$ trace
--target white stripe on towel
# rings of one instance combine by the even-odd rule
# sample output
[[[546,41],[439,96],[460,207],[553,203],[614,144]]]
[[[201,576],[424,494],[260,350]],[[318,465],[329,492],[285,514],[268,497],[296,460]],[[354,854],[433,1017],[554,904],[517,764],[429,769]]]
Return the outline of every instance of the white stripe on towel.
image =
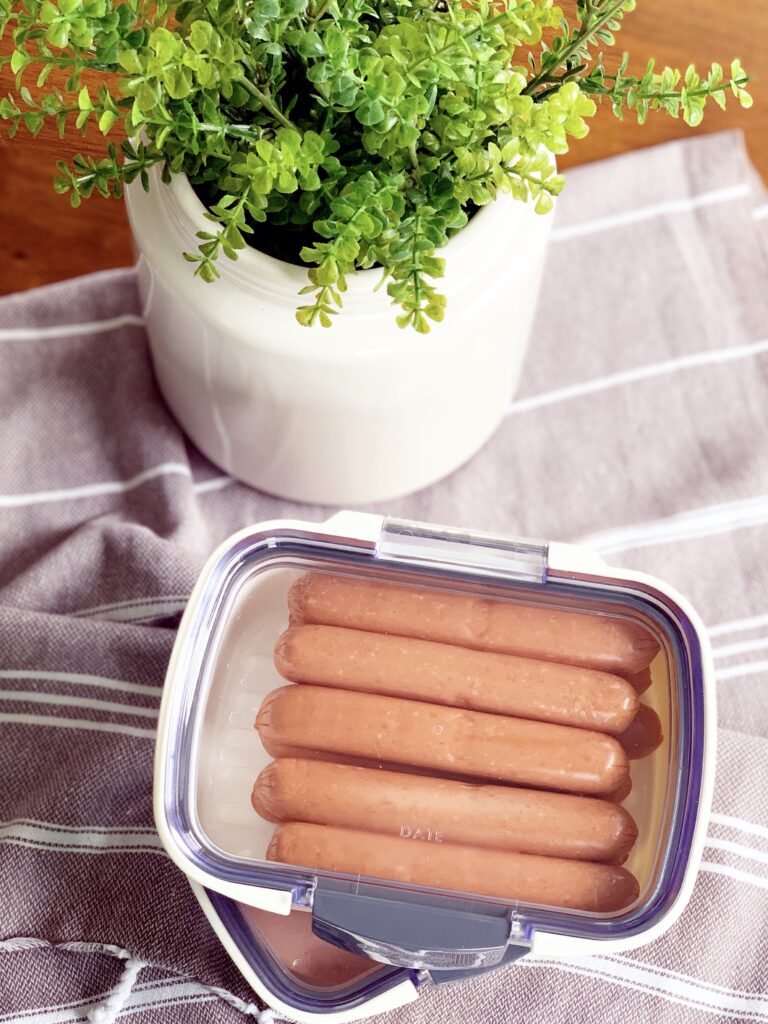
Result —
[[[104,722],[55,716],[38,715],[27,713],[0,713],[0,723],[75,729],[121,734],[137,738],[154,739],[157,730],[133,726]]]
[[[90,854],[144,852],[165,854],[158,834],[148,831],[121,830],[99,831],[84,826],[79,830],[64,830],[56,826],[50,827],[45,823],[32,823],[28,821],[0,822],[0,842],[35,849],[64,852],[78,852]]]
[[[190,594],[170,594],[172,595],[144,596],[137,598],[131,598],[90,607],[68,613],[73,616],[92,617],[100,613],[143,605],[150,605],[158,603],[187,602]]]
[[[619,986],[659,997],[671,1002],[737,1019],[768,1020],[768,999],[761,993],[749,993],[713,986],[694,977],[659,969],[655,965],[624,957],[579,956],[568,960],[537,960],[524,957],[517,963],[528,970],[553,967],[565,973],[597,978]]]
[[[761,650],[768,648],[768,637],[757,637],[757,638],[720,645],[713,648],[713,654],[715,658],[726,658],[738,654],[751,652]]]
[[[670,215],[689,212],[701,208],[745,198],[752,194],[752,189],[749,183],[741,183],[682,198],[663,201],[635,209],[553,230],[552,241],[564,241]]]
[[[155,478],[167,475],[179,475],[191,477],[189,465],[171,462],[162,464],[148,469],[125,481],[108,481],[55,490],[6,495],[0,495],[0,508],[22,507],[42,503],[86,498],[128,492]]]
[[[183,979],[143,985],[135,984],[121,1012],[121,1016],[133,1013],[144,1012],[168,1006],[213,1002],[219,998],[216,994],[201,984]],[[108,993],[104,993],[93,1001],[80,1001],[13,1014],[0,1016],[0,1022],[10,1024],[68,1024],[87,1020],[88,1015]]]
[[[760,876],[731,867],[732,866],[706,861],[702,861],[700,867],[702,871],[716,874],[731,878],[731,879],[768,890],[768,877]]]
[[[237,482],[230,476],[220,476],[200,481],[193,484],[193,491],[197,494],[201,494],[223,489]]]
[[[120,1015],[183,1004],[220,1001],[233,1007],[244,1014],[261,1020],[264,1012],[253,1003],[248,1003],[225,989],[204,984],[185,977],[167,978],[138,982],[134,985]],[[103,1000],[106,994],[94,996],[95,1003],[78,1000],[0,1016],[1,1024],[63,1024],[86,1020],[87,1013]],[[73,948],[86,944],[64,943],[54,947],[76,952],[107,953],[110,948],[78,949]],[[36,948],[40,943],[32,939],[28,948]],[[0,947],[0,955],[5,951]],[[41,943],[45,947],[51,944]],[[282,1018],[273,1017],[275,1021]]]
[[[85,831],[91,833],[112,833],[129,831],[133,833],[144,833],[155,836],[157,832],[153,826],[141,826],[137,825],[128,827],[124,825],[69,825],[40,819],[19,817],[13,819],[13,823],[27,824],[47,828],[56,832],[79,833]],[[10,824],[10,822],[0,822],[0,824]]]
[[[139,605],[120,611],[104,612],[92,617],[99,621],[130,622],[139,624],[150,622],[159,618],[165,618],[183,612],[186,607],[187,601],[173,603],[159,602],[151,602],[143,606]]]
[[[678,971],[623,954],[607,954],[604,959],[619,965],[626,963],[637,965],[647,969],[657,976],[680,980],[684,982],[692,981],[699,986],[710,991],[731,995],[735,995],[754,1000],[762,1000],[766,999],[766,993],[761,990],[755,991],[750,991],[729,986],[720,985],[713,982]]]
[[[754,343],[728,346],[724,348],[699,352],[639,367],[632,368],[599,378],[556,389],[514,401],[509,407],[508,415],[526,412],[572,399],[594,394],[627,384],[655,378],[679,371],[711,365],[718,365],[762,354],[768,353],[768,338]]]
[[[763,864],[768,864],[768,852],[761,851],[730,840],[726,840],[715,837],[708,837],[705,842],[705,846],[710,849],[715,849]]]
[[[112,318],[84,323],[10,328],[0,328],[0,341],[31,340],[99,334],[119,329],[126,326],[144,326],[145,320],[136,314],[124,314]]]
[[[725,533],[762,524],[768,521],[768,494],[690,510],[661,519],[632,525],[589,535],[580,542],[604,554],[619,552],[716,534]]]
[[[727,635],[732,632],[742,632],[751,630],[768,624],[768,614],[763,614],[759,615],[717,624],[708,628],[708,632],[711,637]]]
[[[754,219],[759,220],[768,219],[768,203],[755,209],[753,213]]]
[[[10,701],[18,703],[32,703],[49,704],[53,706],[70,707],[86,710],[92,710],[132,716],[156,719],[158,715],[157,709],[125,704],[97,699],[91,699],[34,691],[0,690],[0,700]]]
[[[768,659],[764,659],[721,668],[716,671],[716,676],[719,681],[764,673],[768,673]]]
[[[187,601],[179,602],[169,602],[159,600],[142,605],[136,604],[122,609],[116,608],[111,611],[100,612],[92,616],[95,620],[121,622],[141,622],[145,620],[168,616],[184,611]],[[78,612],[78,616],[83,616],[84,612]]]
[[[103,677],[75,673],[55,672],[32,670],[2,669],[0,673],[0,681],[4,679],[13,680],[38,680],[68,683],[74,685],[86,685],[121,692],[141,694],[158,697],[162,694],[162,686],[135,683]]]
[[[724,827],[739,831],[768,840],[768,827],[754,823],[742,818],[716,813],[710,814],[710,823],[718,824]]]

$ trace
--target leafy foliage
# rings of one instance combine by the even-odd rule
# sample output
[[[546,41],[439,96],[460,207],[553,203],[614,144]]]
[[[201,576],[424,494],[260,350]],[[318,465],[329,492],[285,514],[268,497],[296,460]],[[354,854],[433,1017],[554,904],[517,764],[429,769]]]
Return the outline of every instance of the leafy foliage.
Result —
[[[55,187],[76,205],[94,193],[117,197],[136,178],[149,188],[149,168],[161,164],[164,181],[181,172],[207,197],[211,229],[200,233],[198,251],[184,255],[205,282],[217,278],[219,258],[236,259],[258,222],[305,237],[299,256],[308,267],[307,303],[296,310],[300,324],[329,326],[342,303],[347,273],[380,264],[401,325],[423,332],[444,316],[445,300],[435,286],[445,267],[438,252],[475,211],[503,191],[547,213],[564,182],[554,171],[552,156],[566,152],[571,138],[583,138],[598,103],[607,102],[619,118],[630,110],[642,123],[653,110],[699,125],[708,99],[723,107],[729,94],[748,107],[747,77],[736,60],[727,76],[717,63],[702,77],[693,69],[656,71],[652,61],[641,78],[629,74],[626,54],[615,74],[607,71],[601,49],[615,46],[615,35],[636,0],[578,0],[574,25],[551,0],[0,0],[0,35],[12,35],[13,52],[5,58],[16,77],[16,92],[0,100],[0,115],[13,136],[21,127],[35,135],[51,120],[62,137],[70,126],[85,133],[93,123],[104,136],[121,130],[127,141],[108,144],[102,160],[78,155],[70,164],[59,162]],[[104,76],[94,91],[82,82],[86,70]],[[66,77],[63,89],[47,84],[54,68]]]

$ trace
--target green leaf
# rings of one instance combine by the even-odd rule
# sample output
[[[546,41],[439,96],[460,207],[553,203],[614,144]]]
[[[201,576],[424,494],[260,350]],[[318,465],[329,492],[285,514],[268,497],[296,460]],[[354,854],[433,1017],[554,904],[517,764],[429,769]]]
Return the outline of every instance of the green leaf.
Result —
[[[178,54],[180,40],[170,31],[163,27],[155,29],[151,34],[150,39],[150,44],[160,63],[166,64]]]
[[[208,260],[204,260],[199,263],[195,272],[201,279],[207,283],[212,283],[219,278],[220,274],[214,265]]]
[[[336,283],[339,275],[336,260],[332,258],[327,258],[317,267],[313,273],[313,278],[316,283],[323,286],[328,286]]]
[[[143,69],[142,62],[136,50],[130,49],[119,54],[118,61],[123,70],[131,74],[140,74]]]
[[[300,55],[306,59],[315,58],[324,55],[326,51],[320,36],[316,31],[301,32],[301,37],[298,43],[298,51]]]
[[[0,100],[0,118],[6,120],[18,116],[19,112],[19,109],[10,97],[2,97]]]
[[[67,47],[69,41],[70,29],[70,23],[63,20],[57,20],[50,25],[46,33],[46,38],[49,43],[56,48],[63,49]]]
[[[334,25],[327,30],[325,34],[325,49],[332,61],[339,61],[345,56],[348,46],[347,38],[342,30]]]
[[[198,52],[206,52],[209,50],[214,33],[213,27],[208,21],[195,20],[191,26],[189,36],[189,42],[192,48]]]
[[[44,24],[49,24],[58,19],[60,12],[58,7],[53,4],[50,0],[46,0],[40,7],[40,21]]]
[[[188,95],[191,91],[191,83],[188,71],[182,67],[174,65],[170,65],[163,70],[163,82],[168,91],[169,95],[174,99],[181,99]]]
[[[10,66],[13,73],[18,74],[24,69],[29,62],[29,57],[22,50],[15,50],[11,56]]]
[[[136,103],[140,111],[145,112],[151,112],[154,108],[158,99],[157,89],[145,81],[141,82],[136,92]]]
[[[274,153],[274,148],[272,144],[265,139],[260,139],[256,142],[255,147],[256,153],[265,161],[269,162],[273,159]]]
[[[44,122],[44,116],[42,113],[32,112],[28,112],[23,115],[23,120],[26,128],[33,136],[37,135],[42,127]]]
[[[373,126],[379,124],[384,120],[385,114],[384,108],[379,100],[374,100],[362,103],[356,111],[357,120],[362,124],[368,126]]]
[[[38,88],[42,88],[45,84],[50,74],[54,67],[52,63],[43,65],[43,66],[38,76],[37,83],[36,82]]]
[[[99,130],[105,135],[107,135],[117,121],[117,116],[112,110],[105,110],[101,115],[98,122]]]
[[[300,325],[307,327],[311,327],[314,321],[315,315],[314,307],[308,306],[303,306],[296,309],[295,314],[296,319]]]

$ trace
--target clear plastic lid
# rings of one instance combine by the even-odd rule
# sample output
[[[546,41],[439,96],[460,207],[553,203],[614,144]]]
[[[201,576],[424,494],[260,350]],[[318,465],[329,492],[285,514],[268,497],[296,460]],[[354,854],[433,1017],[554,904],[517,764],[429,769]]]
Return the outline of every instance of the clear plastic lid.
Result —
[[[451,970],[493,966],[509,956],[510,943],[524,949],[535,928],[584,937],[626,937],[651,926],[675,900],[687,865],[701,782],[703,705],[697,637],[682,613],[658,593],[615,579],[547,574],[545,548],[498,545],[490,562],[468,544],[457,553],[455,538],[422,533],[366,548],[290,531],[227,551],[202,582],[173,677],[163,799],[167,824],[188,861],[220,883],[286,890],[320,937],[388,963]]]

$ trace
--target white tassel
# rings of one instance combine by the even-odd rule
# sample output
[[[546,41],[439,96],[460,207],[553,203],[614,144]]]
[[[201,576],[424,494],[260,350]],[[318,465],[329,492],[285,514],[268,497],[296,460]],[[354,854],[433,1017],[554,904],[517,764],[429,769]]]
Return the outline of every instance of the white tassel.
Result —
[[[49,948],[50,944],[46,940],[29,937],[16,937],[0,942],[0,953],[9,953],[28,950],[38,948]]]
[[[88,1013],[87,1018],[92,1024],[114,1024],[118,1016],[125,1006],[137,977],[142,968],[146,966],[145,962],[132,957],[127,960],[121,977],[118,983],[107,996],[105,1000]]]
[[[259,1014],[257,1018],[257,1024],[279,1024],[280,1021],[286,1019],[277,1016],[276,1011],[270,1008],[264,1008]]]
[[[44,939],[22,936],[0,941],[0,954],[19,952],[37,948],[58,949],[75,953],[108,955],[125,961],[125,967],[118,983],[102,1002],[90,1011],[87,1019],[93,1024],[113,1024],[127,1002],[139,972],[146,966],[162,966],[149,964],[135,957],[128,951],[118,946],[100,943],[82,942],[53,943]],[[207,985],[200,986],[245,1014],[254,1017],[258,1024],[281,1024],[292,1019],[278,1014],[271,1008],[260,1009],[253,1003],[247,1003],[227,990]],[[173,972],[179,979],[188,977],[180,973]]]

